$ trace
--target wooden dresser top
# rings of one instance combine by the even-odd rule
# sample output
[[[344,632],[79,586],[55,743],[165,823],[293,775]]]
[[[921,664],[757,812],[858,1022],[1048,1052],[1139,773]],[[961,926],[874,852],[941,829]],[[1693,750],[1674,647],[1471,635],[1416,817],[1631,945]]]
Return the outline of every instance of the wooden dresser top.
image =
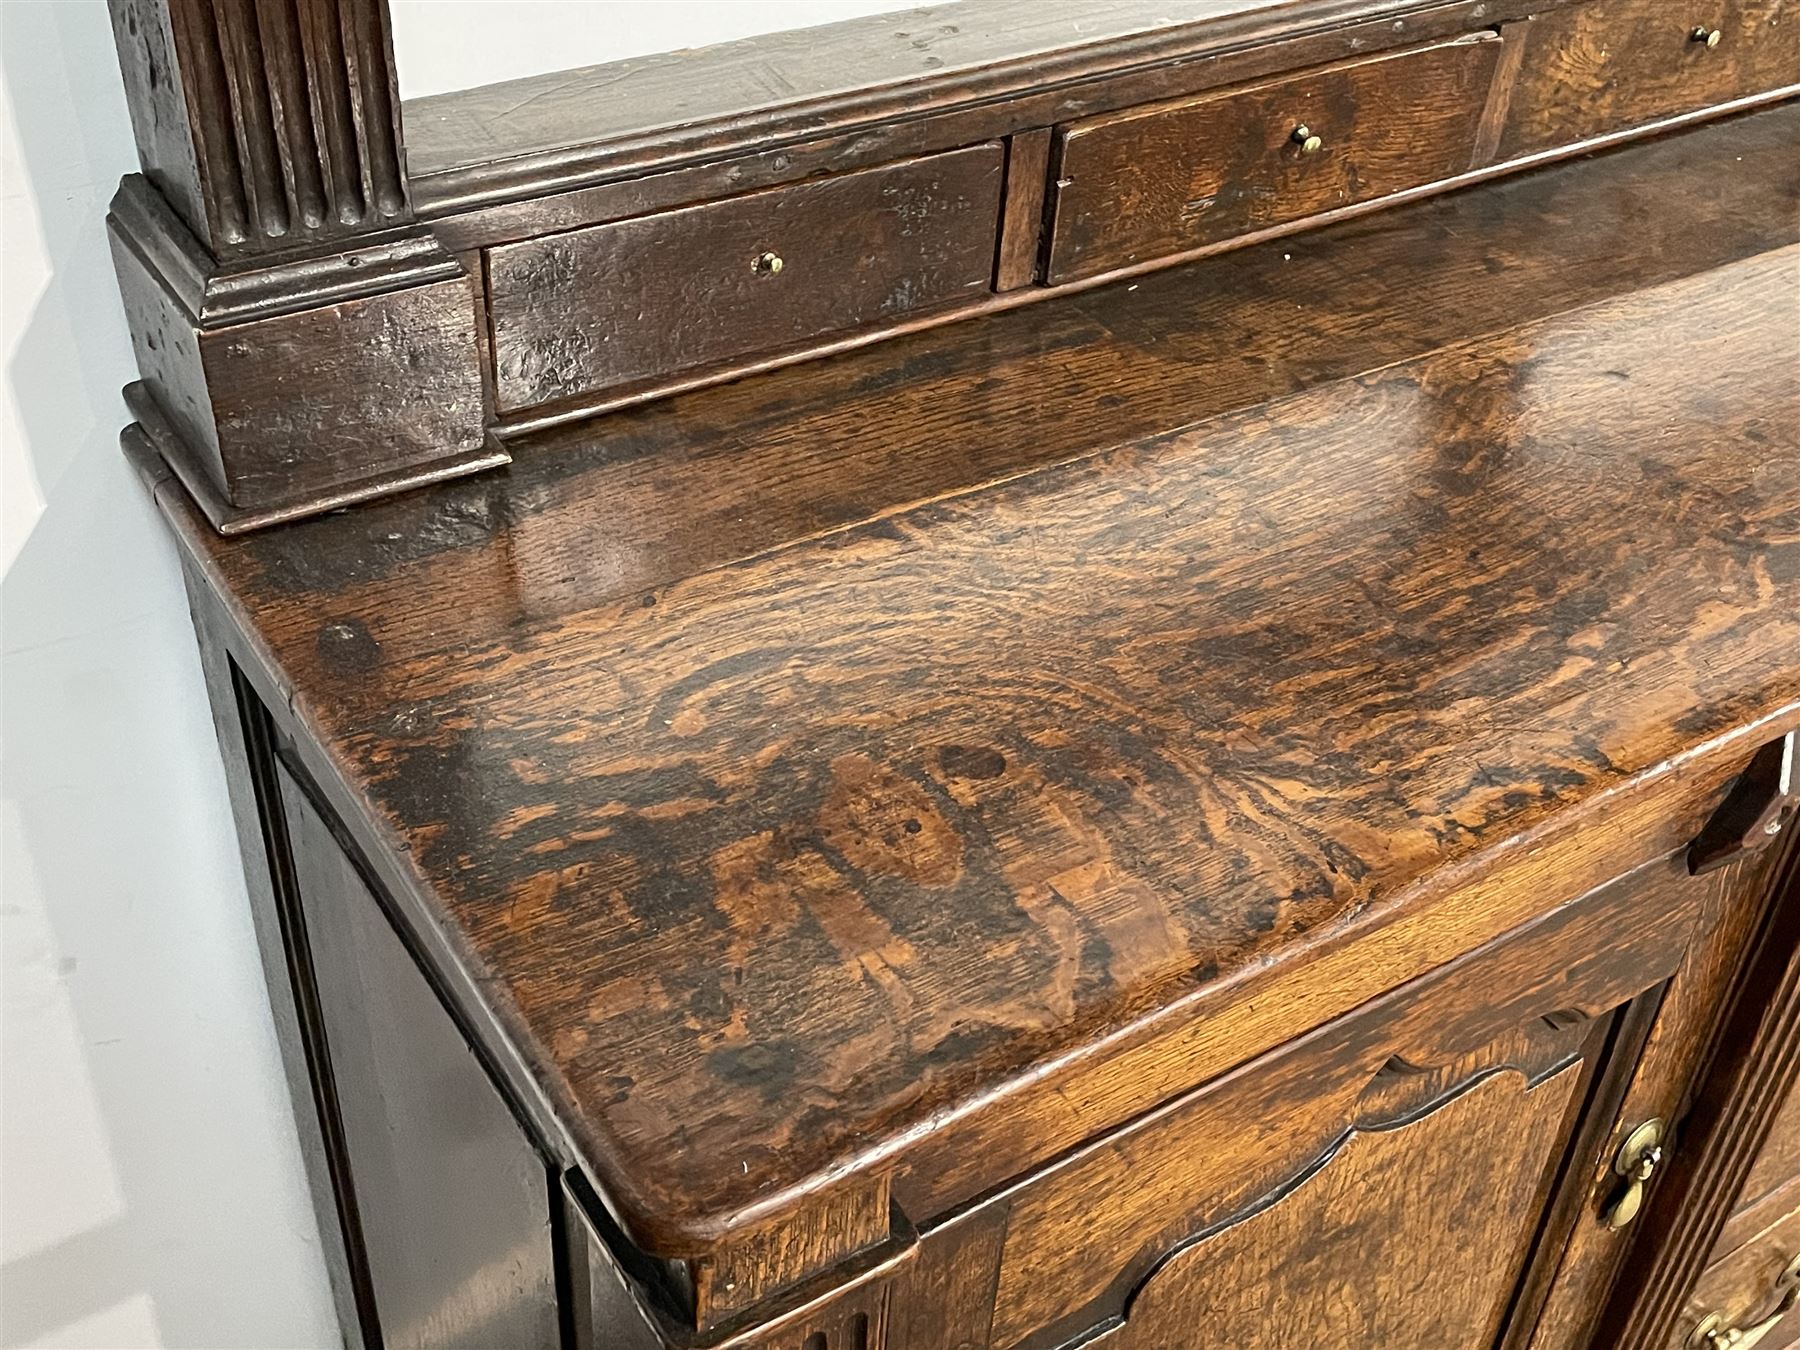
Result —
[[[1459,868],[1726,735],[1800,716],[1800,112],[1789,106],[1037,307],[675,399],[518,443],[511,469],[251,536],[217,538],[166,476],[157,495],[354,808],[353,829],[391,850],[634,1236],[664,1250],[693,1250],[858,1167],[908,1167],[921,1139],[1217,995],[1448,888]],[[965,1193],[1013,1174],[1000,1143],[960,1183]]]

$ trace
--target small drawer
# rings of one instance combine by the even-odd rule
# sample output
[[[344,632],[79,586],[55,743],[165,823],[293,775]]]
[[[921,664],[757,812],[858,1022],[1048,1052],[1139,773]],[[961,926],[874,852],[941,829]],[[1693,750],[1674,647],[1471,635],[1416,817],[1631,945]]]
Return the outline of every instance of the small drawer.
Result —
[[[796,347],[830,335],[887,323],[987,291],[994,269],[1004,162],[1004,147],[996,142],[492,248],[486,254],[498,405],[504,413]]]
[[[1508,30],[1508,40],[1525,43],[1499,149],[1503,160],[1554,150],[1679,115],[1800,84],[1800,5],[1791,0],[1597,0],[1539,16]]]
[[[1762,1332],[1758,1350],[1779,1350],[1800,1341],[1800,1308],[1783,1314],[1782,1307],[1800,1281],[1800,1210],[1788,1214],[1737,1248],[1715,1259],[1696,1284],[1668,1344],[1669,1350],[1710,1350],[1710,1345],[1729,1344],[1732,1330],[1748,1336],[1754,1329]],[[1711,1343],[1706,1338],[1708,1331],[1717,1334]]]
[[[1090,119],[1062,128],[1047,275],[1053,285],[1146,262],[1456,176],[1472,167],[1478,131],[1502,43],[1498,34],[1483,31],[1453,41],[1381,54],[1263,83]]]

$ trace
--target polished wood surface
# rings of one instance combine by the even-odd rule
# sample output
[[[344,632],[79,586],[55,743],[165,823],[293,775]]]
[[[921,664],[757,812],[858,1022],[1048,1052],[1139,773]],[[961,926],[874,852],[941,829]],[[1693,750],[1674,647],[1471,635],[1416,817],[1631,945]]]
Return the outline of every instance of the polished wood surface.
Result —
[[[1430,1113],[1383,1131],[1355,1133],[1317,1172],[1252,1216],[1177,1253],[1140,1289],[1120,1327],[1092,1341],[1097,1350],[1157,1350],[1216,1339],[1247,1350],[1281,1350],[1300,1343],[1418,1350],[1490,1344],[1503,1322],[1514,1275],[1524,1257],[1536,1215],[1535,1175],[1554,1146],[1580,1073],[1569,1066],[1535,1087],[1499,1076],[1487,1078]],[[1451,1225],[1462,1240],[1447,1247],[1443,1236]]]
[[[315,594],[330,594],[336,616],[371,633],[388,663],[454,649],[466,630],[498,633],[547,623],[607,600],[641,596],[668,582],[1091,451],[1095,442],[1126,443],[1418,357],[1434,348],[1692,276],[1800,240],[1800,168],[1791,152],[1800,116],[1781,108],[1333,228],[1304,244],[1286,242],[1208,261],[1162,283],[1132,282],[985,321],[956,336],[921,334],[814,369],[793,369],[534,437],[528,497],[508,474],[244,541],[241,566],[262,578],[257,611],[274,628],[308,623]],[[328,676],[325,652],[295,651],[302,676]],[[1344,278],[1405,276],[1405,286],[1344,287]],[[503,547],[509,520],[526,546]]]
[[[1533,1350],[1573,1350],[1590,1345],[1611,1284],[1630,1257],[1630,1233],[1622,1235],[1597,1222],[1599,1207],[1616,1191],[1618,1180],[1612,1164],[1631,1130],[1651,1119],[1683,1123],[1692,1100],[1694,1080],[1763,912],[1782,858],[1780,849],[1765,849],[1761,855],[1691,881],[1698,884],[1689,899],[1693,928],[1679,968],[1662,995],[1633,1071],[1602,1139],[1585,1154],[1586,1173],[1581,1216],[1560,1245],[1553,1282],[1546,1288],[1530,1332],[1508,1340],[1507,1350],[1528,1345]],[[1670,872],[1686,872],[1685,859],[1675,854],[1660,865]]]
[[[1311,319],[1378,335],[1352,357],[1296,356],[1295,267],[1277,247],[1088,296],[1065,317],[1079,345],[1027,315],[677,402],[526,453],[507,474],[242,542],[216,540],[177,496],[163,495],[203,568],[335,773],[353,830],[386,844],[633,1237],[667,1253],[702,1253],[863,1169],[898,1167],[903,1204],[1003,1180],[1057,1142],[1052,1129],[918,1177],[907,1165],[936,1127],[996,1120],[1053,1067],[1100,1063],[1178,1023],[1218,1038],[1184,1073],[1226,1068],[1528,919],[1541,895],[1452,904],[1486,860],[1589,807],[1730,748],[1739,759],[1800,717],[1800,590],[1791,565],[1799,417],[1789,111],[1717,130],[1750,150],[1766,135],[1771,169],[1729,210],[1739,172],[1685,194],[1661,183],[1657,229],[1692,233],[1695,257],[1647,256],[1633,280],[1571,277],[1540,227],[1562,209],[1625,209],[1637,187],[1514,184],[1325,237],[1300,268],[1356,276],[1404,229],[1415,268],[1405,295],[1376,301],[1338,288]],[[1443,348],[1368,373],[1386,314],[1436,306],[1467,264],[1495,294],[1491,329],[1465,314]],[[891,455],[914,438],[942,446],[934,492],[859,476],[875,429]],[[1513,221],[1520,255],[1481,277],[1489,243],[1455,241],[1459,208]],[[694,475],[696,464],[773,465],[803,443],[811,481]],[[1279,977],[1293,996],[1280,1008],[1241,997]],[[1224,394],[1192,377],[1203,352],[1226,377]]]
[[[1786,1103],[1800,1081],[1800,846],[1785,849],[1764,923],[1751,945],[1714,1032],[1707,1061],[1694,1081],[1693,1100],[1684,1125],[1687,1137],[1668,1175],[1651,1194],[1645,1216],[1646,1234],[1632,1253],[1632,1280],[1616,1288],[1598,1327],[1600,1342],[1630,1350],[1657,1350],[1676,1329],[1683,1298],[1717,1251],[1719,1240]]]
[[[941,113],[1068,87],[1068,108],[1093,107],[1096,78],[1164,62],[1200,66],[1221,50],[1365,20],[1410,29],[1415,6],[1382,0],[986,0],[980,5],[941,5],[530,77],[411,100],[405,106],[410,169],[433,209],[495,200],[554,173],[565,188],[699,157],[811,140],[826,132],[884,136],[896,114]],[[1514,7],[1489,2],[1484,11],[1551,9],[1569,0]]]

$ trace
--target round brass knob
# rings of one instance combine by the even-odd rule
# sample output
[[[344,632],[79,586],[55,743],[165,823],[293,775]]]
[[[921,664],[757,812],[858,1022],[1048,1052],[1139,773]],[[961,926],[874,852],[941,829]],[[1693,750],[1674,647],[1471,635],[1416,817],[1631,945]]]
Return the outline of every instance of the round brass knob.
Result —
[[[1295,128],[1291,137],[1292,142],[1298,146],[1303,154],[1312,155],[1319,153],[1324,145],[1322,138],[1313,132],[1309,126],[1303,123]]]
[[[1718,47],[1722,41],[1723,35],[1721,30],[1701,25],[1695,28],[1692,34],[1692,40],[1710,50]]]
[[[753,271],[759,275],[774,275],[780,273],[785,265],[781,255],[771,251],[765,251],[755,258],[752,265]]]

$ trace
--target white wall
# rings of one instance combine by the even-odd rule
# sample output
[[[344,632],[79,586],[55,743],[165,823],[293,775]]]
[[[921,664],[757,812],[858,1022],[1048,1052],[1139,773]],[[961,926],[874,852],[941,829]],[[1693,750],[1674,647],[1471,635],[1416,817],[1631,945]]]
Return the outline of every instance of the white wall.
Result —
[[[401,96],[414,97],[496,81],[858,17],[940,3],[945,0],[390,0]]]
[[[116,447],[127,416],[117,391],[134,373],[103,234],[106,200],[135,159],[103,0],[0,0],[0,359],[0,1060],[0,1346],[326,1347],[337,1338],[261,981],[224,792],[172,547]],[[604,3],[590,0],[403,0],[395,6],[402,84],[409,95],[902,6],[865,0]]]

